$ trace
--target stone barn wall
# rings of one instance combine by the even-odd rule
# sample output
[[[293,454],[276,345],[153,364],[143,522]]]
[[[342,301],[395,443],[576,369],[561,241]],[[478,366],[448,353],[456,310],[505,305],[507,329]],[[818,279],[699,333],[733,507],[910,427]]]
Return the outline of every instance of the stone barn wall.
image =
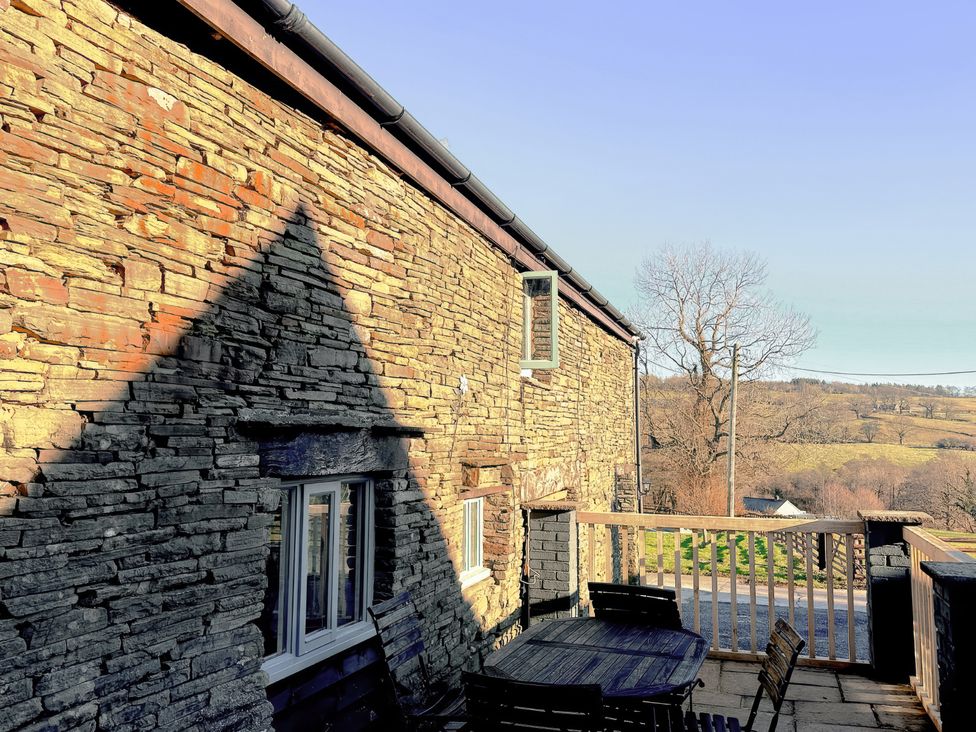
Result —
[[[508,257],[331,124],[290,107],[269,92],[99,0],[0,0],[0,699],[0,729],[267,729],[272,723],[256,621],[262,606],[268,525],[278,479],[265,461],[265,446],[292,440],[349,445],[351,463],[374,470],[377,476],[376,597],[412,589],[422,613],[434,671],[452,675],[518,627],[523,496],[564,490],[585,509],[609,509],[616,466],[633,462],[631,348],[560,299],[560,368],[533,378],[520,378],[521,282]],[[462,591],[457,580],[463,491],[492,487],[484,514],[489,579]],[[352,693],[325,717],[363,720],[366,692]],[[350,652],[368,666],[377,656],[360,648]],[[351,668],[332,659],[336,679]]]

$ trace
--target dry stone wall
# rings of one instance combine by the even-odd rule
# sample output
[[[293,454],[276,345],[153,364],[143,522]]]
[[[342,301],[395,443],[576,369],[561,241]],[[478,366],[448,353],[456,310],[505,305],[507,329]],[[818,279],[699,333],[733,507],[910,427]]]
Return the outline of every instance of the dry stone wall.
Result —
[[[609,508],[616,466],[632,461],[631,350],[566,303],[560,301],[560,368],[539,378],[520,378],[521,282],[505,255],[338,130],[289,107],[247,80],[99,0],[0,0],[0,691],[0,729],[267,729],[272,723],[260,666],[261,640],[254,622],[261,612],[269,513],[277,480],[262,466],[261,444],[284,428],[320,431],[335,425],[393,435],[398,453],[377,484],[377,595],[415,590],[435,671],[453,674],[518,627],[523,496],[565,490],[585,508]],[[465,470],[477,465],[500,490],[486,498],[487,580],[461,592],[457,580]]]

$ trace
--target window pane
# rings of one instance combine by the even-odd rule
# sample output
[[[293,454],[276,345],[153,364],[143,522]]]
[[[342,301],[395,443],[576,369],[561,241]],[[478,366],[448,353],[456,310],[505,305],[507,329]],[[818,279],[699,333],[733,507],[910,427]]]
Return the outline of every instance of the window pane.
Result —
[[[308,506],[308,518],[306,596],[305,629],[306,635],[329,627],[330,602],[329,589],[331,546],[331,529],[330,524],[332,505],[332,494],[327,494],[309,495]]]
[[[524,282],[527,333],[524,356],[525,360],[549,360],[553,358],[551,280],[547,278],[526,278]]]
[[[272,656],[285,650],[286,607],[289,560],[290,529],[288,522],[291,491],[281,489],[279,505],[273,516],[273,520],[269,534],[269,546],[270,552],[266,560],[267,585],[264,598],[264,605],[259,623],[264,639],[264,656]]]
[[[465,571],[481,567],[481,546],[480,525],[481,499],[475,499],[464,502],[464,518],[462,556],[462,570]]]
[[[339,512],[338,602],[338,626],[363,620],[363,532],[363,498],[365,490],[365,483],[345,483],[341,486]]]
[[[461,568],[462,572],[467,571],[470,567],[469,559],[471,543],[471,538],[469,534],[469,529],[471,509],[471,502],[466,500],[463,504],[462,539],[462,551]]]

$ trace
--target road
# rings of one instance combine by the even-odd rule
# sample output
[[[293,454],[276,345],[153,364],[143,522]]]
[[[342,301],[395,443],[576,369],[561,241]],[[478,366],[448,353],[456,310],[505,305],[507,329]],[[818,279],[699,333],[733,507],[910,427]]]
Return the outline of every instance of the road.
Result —
[[[738,649],[748,651],[751,643],[751,617],[748,588],[737,585],[736,593]],[[829,614],[824,590],[819,598],[815,589],[813,616],[816,654],[827,658]],[[867,660],[868,646],[866,604],[855,596],[853,618],[856,656],[857,660]],[[730,591],[717,594],[719,642],[721,648],[731,648],[733,617]],[[848,659],[848,616],[846,602],[838,599],[834,611],[834,626],[835,654],[837,658]],[[757,595],[756,618],[756,641],[758,650],[763,650],[769,635],[768,608],[765,592]],[[699,617],[700,621],[700,633],[712,642],[712,592],[700,591]],[[798,632],[809,641],[809,633],[806,595],[798,593],[794,607],[793,623]],[[694,611],[692,593],[686,589],[682,594],[681,615],[685,627],[694,630]],[[775,605],[775,616],[789,620],[789,605],[784,591],[782,601],[778,597]]]

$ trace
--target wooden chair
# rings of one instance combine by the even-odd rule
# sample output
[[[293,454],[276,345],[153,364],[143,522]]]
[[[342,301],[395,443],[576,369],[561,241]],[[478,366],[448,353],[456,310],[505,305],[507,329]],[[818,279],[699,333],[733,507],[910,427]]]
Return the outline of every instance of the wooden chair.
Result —
[[[682,707],[676,704],[643,702],[638,704],[624,703],[604,698],[604,721],[606,730],[614,732],[685,732]]]
[[[604,724],[601,689],[599,685],[562,685],[521,682],[506,678],[466,672],[462,675],[468,722],[466,729],[475,732],[523,731],[528,732],[603,732],[606,728]]]
[[[432,681],[426,665],[420,618],[409,592],[405,592],[391,599],[371,606],[368,610],[376,628],[386,661],[389,679],[398,705],[407,727],[413,729],[428,729],[459,728],[464,718],[464,699],[460,689],[452,689],[437,685]]]
[[[685,719],[687,732],[753,732],[764,690],[773,705],[774,713],[768,728],[768,732],[775,732],[782,704],[794,669],[805,642],[793,628],[784,619],[778,619],[766,649],[766,655],[759,673],[759,687],[756,693],[747,723],[743,727],[737,719],[703,713],[696,715],[689,710]]]
[[[682,629],[681,619],[675,593],[672,589],[630,585],[590,582],[588,586],[591,605],[597,618],[614,621],[644,624],[655,627]]]

